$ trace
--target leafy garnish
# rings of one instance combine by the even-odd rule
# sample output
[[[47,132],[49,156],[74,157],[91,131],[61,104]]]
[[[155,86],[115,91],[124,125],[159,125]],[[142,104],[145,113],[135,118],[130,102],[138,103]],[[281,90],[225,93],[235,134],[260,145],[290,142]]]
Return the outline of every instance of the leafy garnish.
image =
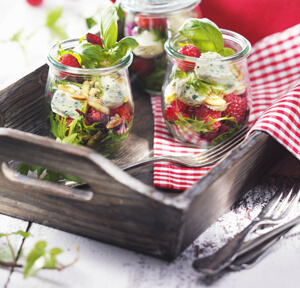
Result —
[[[185,85],[186,84],[188,86],[192,86],[194,87],[196,91],[200,92],[200,94],[208,94],[212,92],[216,94],[221,93],[219,92],[224,93],[225,89],[222,85],[212,84],[204,82],[199,79],[195,76],[193,77],[191,76],[190,80],[186,81]],[[192,75],[194,75],[193,73]]]
[[[118,6],[116,6],[116,8],[117,14],[120,21],[123,22],[125,21],[124,12],[121,6],[121,4],[120,2]]]
[[[173,122],[179,127],[184,127],[193,131],[198,132],[206,133],[211,131],[215,129],[213,127],[212,125],[217,122],[226,120],[236,122],[233,117],[229,117],[227,116],[215,119],[209,117],[210,120],[206,122],[203,120],[194,119],[186,117],[180,116],[179,114],[175,114],[178,116],[178,119]]]
[[[139,44],[133,37],[126,37],[117,42],[118,32],[118,27],[117,23],[118,17],[118,7],[113,6],[109,6],[102,12],[100,22],[100,30],[101,38],[93,34],[89,33],[86,35],[87,43],[79,43],[71,54],[76,57],[83,68],[91,69],[105,67],[114,65],[122,59],[128,56]],[[60,47],[58,55],[69,53],[69,51],[65,51]]]
[[[19,231],[8,233],[0,233],[0,238],[4,237],[8,237],[12,235],[19,235],[23,237],[23,238],[27,238],[32,235],[28,232],[23,231],[21,230],[17,230]]]
[[[110,6],[105,9],[101,15],[100,22],[100,33],[103,41],[103,45],[105,49],[109,49],[115,46],[117,39],[118,31],[118,27],[117,23],[118,17],[117,10],[115,6]]]
[[[191,41],[191,43],[197,47],[201,53],[212,52],[216,52],[223,56],[229,56],[235,54],[234,50],[228,47],[224,48],[224,43],[222,34],[217,25],[211,21],[205,18],[200,19],[190,19],[186,20],[179,30],[179,33]]]

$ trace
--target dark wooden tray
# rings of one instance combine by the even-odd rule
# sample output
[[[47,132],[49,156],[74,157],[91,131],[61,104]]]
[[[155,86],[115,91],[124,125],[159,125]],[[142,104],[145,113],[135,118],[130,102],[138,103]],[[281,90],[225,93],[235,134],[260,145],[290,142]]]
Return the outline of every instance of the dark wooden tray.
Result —
[[[127,173],[118,168],[119,164],[150,156],[153,143],[153,120],[149,96],[143,92],[133,83],[133,91],[135,103],[135,111],[134,128],[126,144],[114,159],[107,159],[90,149],[57,143],[52,139],[44,137],[43,111],[44,93],[48,70],[46,64],[0,92],[0,161],[1,165],[0,180],[0,213],[53,227],[168,260],[173,260],[220,216],[252,187],[287,151],[268,135],[260,132],[253,133],[246,141],[236,148],[204,177],[191,188],[181,193],[156,189],[152,185],[152,166],[136,169]],[[79,177],[88,182],[90,189],[86,190],[71,188],[20,175],[6,163],[11,160],[22,161]]]

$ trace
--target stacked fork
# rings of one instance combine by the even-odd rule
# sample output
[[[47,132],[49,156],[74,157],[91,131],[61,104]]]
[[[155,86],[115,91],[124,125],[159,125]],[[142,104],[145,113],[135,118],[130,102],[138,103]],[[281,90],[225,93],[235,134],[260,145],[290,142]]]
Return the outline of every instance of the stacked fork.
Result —
[[[193,266],[197,271],[207,275],[215,275],[227,268],[234,270],[239,270],[253,266],[270,247],[285,233],[300,222],[300,215],[291,221],[283,224],[296,206],[300,197],[300,184],[296,184],[287,194],[285,191],[278,191],[260,213],[242,232],[238,234],[217,252],[213,255],[195,260]],[[277,225],[277,227],[269,232],[250,241],[244,242],[245,238],[262,225]]]

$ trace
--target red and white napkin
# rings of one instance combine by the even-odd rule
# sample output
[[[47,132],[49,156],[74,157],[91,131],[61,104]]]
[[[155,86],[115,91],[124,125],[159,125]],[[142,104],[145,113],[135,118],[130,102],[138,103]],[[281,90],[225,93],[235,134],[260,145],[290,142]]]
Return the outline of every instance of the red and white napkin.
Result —
[[[250,124],[255,123],[250,132],[254,130],[266,131],[269,134],[300,160],[300,24],[297,25],[282,32],[274,34],[263,39],[255,44],[248,59],[248,66],[251,83],[253,107],[250,116]],[[154,164],[154,186],[169,189],[183,190],[189,188],[209,171],[212,167],[196,168],[190,168],[180,167],[170,163],[164,162]],[[201,152],[201,149],[186,147],[174,139],[168,130],[162,115],[160,96],[152,96],[151,100],[154,117],[154,156],[167,155],[182,155]]]

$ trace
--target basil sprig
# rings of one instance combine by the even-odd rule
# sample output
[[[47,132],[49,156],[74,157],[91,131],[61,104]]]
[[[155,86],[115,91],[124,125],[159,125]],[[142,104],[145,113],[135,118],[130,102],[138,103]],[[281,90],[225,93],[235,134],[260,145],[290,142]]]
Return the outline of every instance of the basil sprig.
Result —
[[[179,30],[179,33],[191,41],[191,43],[197,47],[201,53],[212,52],[216,52],[225,57],[232,55],[236,52],[232,49],[224,46],[224,42],[222,34],[217,25],[208,19],[204,18],[202,19],[190,19],[186,20]]]

